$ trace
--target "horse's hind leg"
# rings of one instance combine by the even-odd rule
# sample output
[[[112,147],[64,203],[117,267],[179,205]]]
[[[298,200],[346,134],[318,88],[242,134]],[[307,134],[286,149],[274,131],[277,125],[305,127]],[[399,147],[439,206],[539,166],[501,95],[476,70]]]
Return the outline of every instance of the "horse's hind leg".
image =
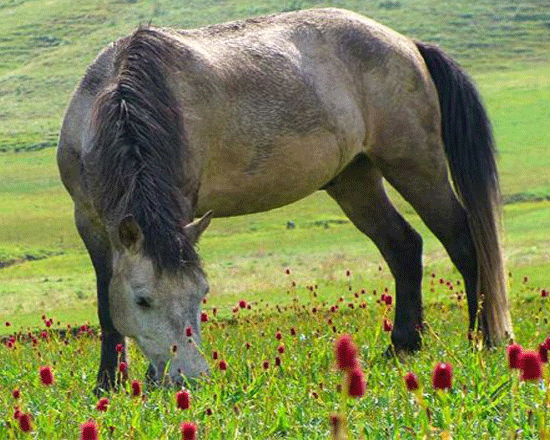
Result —
[[[356,227],[373,240],[385,259],[395,279],[396,291],[395,317],[392,335],[392,342],[397,350],[413,351],[420,348],[420,331],[422,319],[421,285],[422,271],[421,265],[422,241],[420,236],[403,218],[396,210],[387,196],[383,187],[381,174],[366,156],[360,155],[347,168],[326,187],[327,192],[340,206]]]
[[[428,149],[419,147],[410,149],[412,157],[393,160],[386,158],[376,158],[376,163],[382,171],[384,177],[413,207],[428,227],[441,242],[448,253],[453,263],[464,279],[468,302],[469,320],[470,331],[474,329],[478,312],[477,283],[477,260],[475,247],[470,229],[468,224],[466,212],[459,202],[453,190],[448,177],[445,160],[441,150],[436,148]],[[418,133],[410,139],[422,140],[422,136]]]

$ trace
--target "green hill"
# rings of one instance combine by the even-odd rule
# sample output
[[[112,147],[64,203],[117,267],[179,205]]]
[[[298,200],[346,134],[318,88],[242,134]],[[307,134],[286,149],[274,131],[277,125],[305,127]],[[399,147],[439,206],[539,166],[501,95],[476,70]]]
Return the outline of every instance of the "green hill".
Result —
[[[437,0],[336,0],[330,1],[232,0],[165,0],[161,1],[85,0],[0,0],[0,152],[0,250],[0,317],[12,320],[16,314],[21,323],[34,322],[36,309],[60,312],[63,307],[71,320],[81,316],[94,321],[94,283],[91,265],[74,227],[71,202],[59,180],[53,150],[56,142],[63,113],[71,92],[100,48],[143,23],[184,28],[292,9],[329,6],[347,8],[369,16],[409,36],[439,44],[472,74],[486,103],[496,131],[503,191],[509,202],[550,198],[550,123],[550,53],[548,44],[550,32],[550,2],[539,0],[522,3],[510,0],[459,0],[452,2]],[[280,268],[288,264],[301,271],[301,281],[332,280],[346,268],[367,278],[377,273],[381,259],[375,247],[347,222],[338,207],[321,192],[303,201],[269,213],[230,219],[217,219],[200,244],[213,291],[231,301],[246,292],[280,292]],[[547,286],[550,203],[522,203],[505,207],[506,246],[510,268],[525,270],[534,282]],[[426,271],[451,269],[445,253],[408,206],[398,200],[399,207],[425,237]],[[287,220],[293,220],[297,226],[291,237],[285,227]]]
[[[97,52],[110,41],[125,34],[140,24],[149,23],[160,26],[192,27],[273,12],[302,8],[331,6],[351,9],[369,16],[409,36],[439,44],[468,68],[476,72],[491,70],[511,69],[548,61],[548,35],[550,31],[550,3],[542,0],[519,4],[515,1],[481,0],[473,3],[468,0],[445,2],[440,0],[376,1],[307,1],[205,0],[124,1],[68,0],[1,0],[0,5],[0,140],[0,149],[4,151],[15,149],[34,149],[55,145],[60,120],[71,91]]]

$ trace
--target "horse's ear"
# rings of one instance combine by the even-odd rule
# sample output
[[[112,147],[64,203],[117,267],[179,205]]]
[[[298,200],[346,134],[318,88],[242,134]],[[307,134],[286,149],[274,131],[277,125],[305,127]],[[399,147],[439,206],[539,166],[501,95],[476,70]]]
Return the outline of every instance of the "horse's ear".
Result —
[[[213,216],[213,211],[208,211],[204,216],[199,219],[195,220],[184,227],[184,233],[193,244],[197,243],[201,235],[210,223]]]
[[[144,238],[142,231],[139,225],[135,219],[132,215],[128,215],[123,218],[119,224],[118,231],[120,240],[124,247],[129,251],[136,252],[140,249],[143,242]]]

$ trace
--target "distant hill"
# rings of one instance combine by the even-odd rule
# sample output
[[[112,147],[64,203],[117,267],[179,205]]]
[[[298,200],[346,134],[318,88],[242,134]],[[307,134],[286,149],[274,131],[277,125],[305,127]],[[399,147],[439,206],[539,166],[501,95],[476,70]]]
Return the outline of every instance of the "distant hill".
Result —
[[[467,68],[474,71],[509,69],[515,66],[549,61],[550,1],[534,0],[527,3],[518,3],[514,0],[477,0],[474,4],[469,0],[446,1],[436,0],[395,0],[362,1],[343,0],[325,1],[237,0],[233,1],[215,0],[114,1],[100,0],[0,0],[0,151],[38,149],[55,145],[61,118],[72,90],[99,49],[142,23],[185,28],[280,11],[327,6],[347,8],[369,16],[409,36],[439,44]]]

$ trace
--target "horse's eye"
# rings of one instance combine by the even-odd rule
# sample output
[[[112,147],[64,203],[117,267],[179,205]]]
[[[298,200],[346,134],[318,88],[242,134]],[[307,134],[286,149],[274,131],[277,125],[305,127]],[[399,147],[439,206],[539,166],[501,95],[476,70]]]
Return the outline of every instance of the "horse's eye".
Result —
[[[143,296],[139,296],[136,298],[136,302],[138,306],[144,309],[147,309],[151,307],[151,301],[150,299]]]

